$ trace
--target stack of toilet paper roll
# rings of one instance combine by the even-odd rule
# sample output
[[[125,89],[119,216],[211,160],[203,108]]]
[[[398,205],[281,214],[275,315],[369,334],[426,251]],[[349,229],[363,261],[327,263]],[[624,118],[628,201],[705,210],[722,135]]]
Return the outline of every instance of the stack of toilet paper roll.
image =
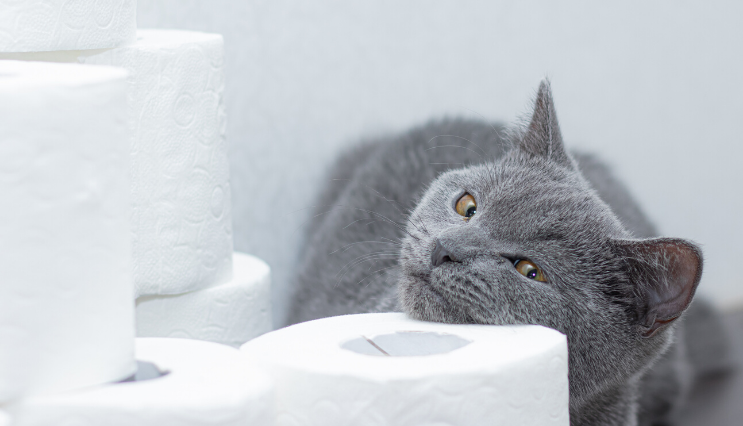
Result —
[[[0,192],[3,206],[0,210],[0,368],[0,404],[38,393],[56,392],[124,379],[134,372],[131,255],[129,220],[129,130],[127,123],[125,70],[109,67],[0,61]]]
[[[421,425],[444,424],[451,426],[490,425],[569,425],[568,405],[569,401],[567,343],[565,335],[540,326],[497,326],[440,324],[412,320],[401,314],[364,314],[328,318],[299,324],[266,334],[243,345],[241,351],[248,363],[264,368],[275,381],[275,426],[396,425]]]
[[[64,393],[36,396],[8,405],[7,409],[13,420],[13,426],[47,426],[56,425],[95,426],[107,425],[114,426],[262,426],[271,424],[273,416],[271,381],[267,375],[244,362],[237,349],[209,342],[167,338],[136,338],[136,356],[140,367],[137,376],[125,382],[112,383]]]
[[[247,367],[236,349],[208,342],[174,339],[137,339],[135,363],[135,298],[143,318],[137,323],[141,334],[177,335],[218,341],[236,346],[270,329],[269,268],[258,259],[232,251],[228,166],[224,131],[222,39],[219,35],[173,31],[135,31],[135,2],[131,0],[0,0],[0,155],[0,193],[4,199],[0,215],[0,383],[0,426],[13,425],[235,425],[271,423],[272,409],[270,379]]]
[[[140,30],[132,43],[109,49],[14,53],[0,54],[0,58],[54,62],[70,62],[121,67],[128,71],[128,106],[130,127],[133,133],[131,141],[131,225],[138,336],[167,337],[186,337],[213,341],[235,346],[272,329],[269,290],[270,270],[263,262],[247,255],[233,252],[228,157],[225,137],[224,84],[224,49],[221,35],[175,30]]]

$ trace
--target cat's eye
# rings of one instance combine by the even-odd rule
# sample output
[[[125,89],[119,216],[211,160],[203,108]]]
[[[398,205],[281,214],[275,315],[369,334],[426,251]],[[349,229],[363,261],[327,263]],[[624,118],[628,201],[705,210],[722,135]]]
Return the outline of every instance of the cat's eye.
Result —
[[[514,262],[514,266],[519,273],[528,278],[533,280],[543,282],[547,282],[541,269],[532,262],[528,260],[523,259],[519,259]]]
[[[468,219],[475,215],[477,207],[474,197],[470,193],[466,193],[457,200],[455,207],[456,212],[460,215],[467,219]]]

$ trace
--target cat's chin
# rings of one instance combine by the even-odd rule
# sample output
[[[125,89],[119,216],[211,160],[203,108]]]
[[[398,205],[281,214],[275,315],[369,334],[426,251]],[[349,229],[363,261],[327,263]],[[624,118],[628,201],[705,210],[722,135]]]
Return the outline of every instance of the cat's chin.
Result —
[[[425,321],[448,323],[468,323],[467,319],[450,304],[425,278],[419,277],[405,276],[399,284],[401,300],[403,309],[408,316],[414,319]]]

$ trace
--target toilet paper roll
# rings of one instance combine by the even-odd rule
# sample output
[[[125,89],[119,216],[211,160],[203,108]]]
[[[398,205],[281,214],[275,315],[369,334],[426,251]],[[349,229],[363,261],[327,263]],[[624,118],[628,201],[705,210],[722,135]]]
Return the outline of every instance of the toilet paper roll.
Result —
[[[134,133],[132,144],[132,231],[134,260],[135,297],[146,295],[179,294],[208,287],[230,281],[232,268],[232,240],[229,171],[225,133],[226,125],[223,98],[223,40],[221,35],[177,30],[138,30],[136,42],[123,47],[99,51],[73,51],[9,54],[0,54],[0,58],[35,61],[74,62],[119,66],[129,70],[129,112]]]
[[[180,295],[166,296],[144,296],[137,299],[136,306],[137,335],[141,337],[180,337],[212,341],[237,347],[251,339],[272,330],[270,288],[270,269],[267,264],[255,257],[237,252],[233,255],[234,275],[231,281],[217,286]]]
[[[275,381],[276,425],[429,425],[433,424],[460,425],[568,425],[567,343],[564,334],[539,326],[504,326],[456,325],[422,322],[409,319],[402,314],[364,314],[328,318],[295,325],[266,334],[243,345],[241,349],[248,361],[267,369]]]
[[[131,249],[129,225],[129,131],[127,124],[125,71],[109,67],[6,61],[0,63],[0,223],[0,403],[32,393],[56,391],[122,379],[134,370],[133,350],[134,322],[132,303]]]
[[[223,40],[222,35],[170,30],[138,30],[136,43],[78,59],[84,63],[120,66],[129,71],[129,105],[134,133],[132,152],[132,212],[134,267],[136,295],[177,294],[209,287],[231,280],[232,267],[232,241],[229,169],[225,136],[225,116],[223,98]]]
[[[236,349],[212,343],[181,339],[153,338],[136,338],[136,356],[146,373],[136,381],[109,384],[71,392],[30,398],[7,407],[14,419],[14,426],[38,426],[61,425],[90,426],[181,426],[217,425],[222,426],[270,425],[272,417],[272,385],[268,376],[245,363]]]
[[[136,0],[78,0],[74,1],[58,0],[0,0],[0,52],[27,52],[111,48],[133,41],[136,33]]]

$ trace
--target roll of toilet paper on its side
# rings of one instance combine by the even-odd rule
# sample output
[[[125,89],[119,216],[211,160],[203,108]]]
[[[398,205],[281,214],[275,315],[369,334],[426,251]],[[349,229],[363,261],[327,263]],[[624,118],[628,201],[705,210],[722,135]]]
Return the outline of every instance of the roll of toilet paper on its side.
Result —
[[[46,426],[50,425],[107,426],[183,426],[216,425],[223,426],[270,425],[272,420],[272,385],[267,375],[245,363],[236,349],[212,343],[182,339],[152,338],[136,338],[136,356],[146,374],[140,376],[137,381],[109,384],[76,391],[30,398],[11,405],[7,408],[13,416],[14,426]]]
[[[267,264],[255,257],[237,252],[233,256],[234,271],[232,280],[226,283],[205,289],[179,295],[165,296],[144,296],[137,299],[136,308],[137,335],[141,337],[179,337],[211,341],[237,347],[251,339],[272,330],[270,287],[270,269]]]
[[[266,334],[243,345],[241,350],[249,362],[266,368],[274,379],[277,426],[345,425],[349,424],[420,425],[436,424],[457,425],[569,425],[568,406],[567,345],[565,336],[556,331],[539,326],[504,326],[456,325],[422,322],[409,319],[402,314],[364,314],[333,317],[299,324]]]
[[[136,0],[79,0],[75,1],[51,0],[20,1],[16,0],[0,0],[0,52],[27,52],[111,48],[133,41],[136,33]]]
[[[34,61],[75,62],[123,67],[129,71],[129,115],[134,133],[132,143],[132,232],[134,260],[135,297],[146,295],[178,294],[210,287],[230,280],[232,268],[232,240],[229,168],[225,135],[226,119],[223,98],[223,40],[221,35],[177,30],[137,30],[137,41],[127,46],[107,50],[0,54],[0,58]]]
[[[29,394],[57,391],[122,379],[133,372],[134,315],[132,305],[131,249],[129,225],[129,136],[126,105],[126,72],[122,69],[78,65],[0,61],[0,192],[3,206],[0,212],[0,403]]]

